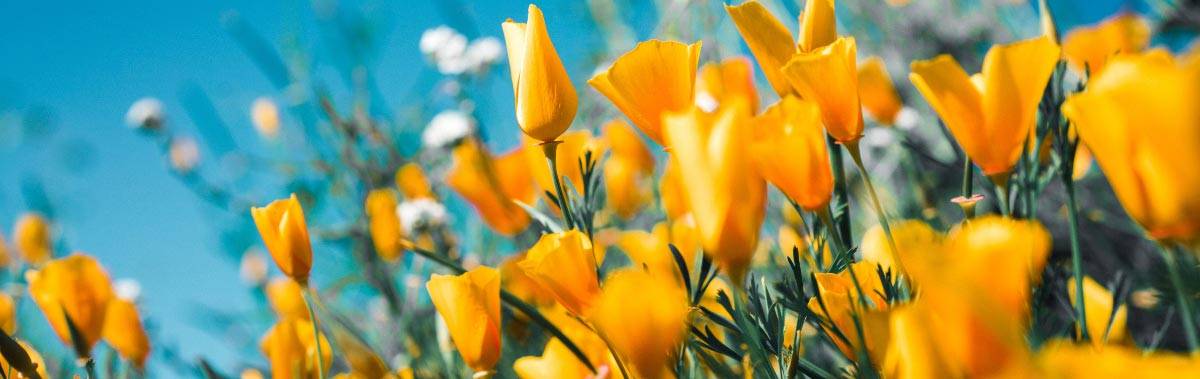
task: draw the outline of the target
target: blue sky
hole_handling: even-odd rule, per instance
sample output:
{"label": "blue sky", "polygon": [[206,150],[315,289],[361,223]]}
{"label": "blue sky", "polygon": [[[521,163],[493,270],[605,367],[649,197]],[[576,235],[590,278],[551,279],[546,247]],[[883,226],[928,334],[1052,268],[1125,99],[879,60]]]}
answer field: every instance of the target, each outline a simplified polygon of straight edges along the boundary
{"label": "blue sky", "polygon": [[[165,102],[172,126],[194,136],[197,132],[185,115],[178,98],[182,90],[196,87],[208,93],[239,147],[252,151],[265,150],[251,129],[247,110],[255,97],[280,95],[222,26],[221,18],[233,10],[271,43],[278,44],[295,33],[310,45],[321,45],[310,2],[296,1],[57,1],[0,1],[0,142],[0,230],[9,237],[13,221],[22,211],[36,206],[22,190],[22,183],[40,182],[54,210],[62,240],[72,248],[98,256],[114,278],[135,277],[144,287],[143,311],[155,322],[160,339],[178,344],[185,360],[201,353],[226,367],[238,357],[220,339],[200,329],[193,317],[197,306],[239,312],[253,308],[252,294],[238,281],[237,264],[221,251],[218,223],[231,222],[226,214],[203,203],[167,172],[156,146],[122,124],[128,104],[143,96],[157,96]],[[380,50],[373,63],[379,86],[392,103],[404,101],[400,93],[428,70],[416,47],[422,30],[448,22],[463,30],[499,37],[499,23],[508,17],[524,19],[527,1],[465,2],[466,12],[448,12],[436,2],[416,1],[367,3],[351,1],[343,7],[374,9],[369,13],[378,17]],[[572,1],[542,3],[573,77],[582,81],[592,69],[573,64],[588,48],[590,25],[583,5]],[[1065,24],[1092,22],[1120,7],[1121,1],[1056,3]],[[506,68],[500,68],[502,75],[488,87],[497,101],[487,109],[489,119],[503,120],[489,127],[513,129]],[[45,333],[44,322],[36,310],[26,309],[23,330],[34,334]],[[37,133],[20,133],[20,121],[47,119],[49,127],[32,129]],[[642,24],[651,16],[642,15],[629,16]]]}

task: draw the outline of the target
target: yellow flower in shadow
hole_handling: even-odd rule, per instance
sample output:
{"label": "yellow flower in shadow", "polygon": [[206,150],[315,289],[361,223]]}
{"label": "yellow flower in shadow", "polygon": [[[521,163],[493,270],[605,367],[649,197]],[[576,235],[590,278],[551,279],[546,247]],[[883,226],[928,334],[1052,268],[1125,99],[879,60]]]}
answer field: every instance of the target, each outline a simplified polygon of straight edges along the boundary
{"label": "yellow flower in shadow", "polygon": [[662,127],[664,114],[686,110],[693,105],[694,99],[696,74],[701,47],[700,41],[689,45],[673,41],[650,40],[638,44],[634,49],[618,58],[609,68],[590,79],[588,83],[607,98],[632,121],[634,125],[659,145],[664,145]]}
{"label": "yellow flower in shadow", "polygon": [[501,281],[499,272],[491,267],[481,266],[457,276],[433,274],[426,286],[431,299],[446,325],[451,337],[466,364],[478,373],[492,371],[499,358],[501,345],[500,322],[500,289]]}
{"label": "yellow flower in shadow", "polygon": [[[68,346],[78,346],[85,350],[75,352],[82,357],[86,357],[92,346],[101,338],[109,300],[114,298],[109,276],[94,258],[80,253],[76,253],[69,256],[49,261],[39,270],[31,270],[26,273],[31,297],[45,315],[61,341]],[[82,340],[72,344],[72,337],[67,321],[68,316],[78,330]]]}
{"label": "yellow flower in shadow", "polygon": [[664,118],[667,141],[672,150],[670,158],[679,170],[679,178],[687,208],[691,210],[704,252],[712,257],[735,282],[739,284],[757,246],[759,230],[764,216],[766,196],[765,182],[754,172],[748,147],[751,141],[749,113],[744,102],[735,102],[712,113],[706,113],[696,108],[680,113],[671,114]]}
{"label": "yellow flower in shadow", "polygon": [[1059,57],[1060,49],[1047,36],[1043,36],[1010,44],[993,46],[985,56],[981,73],[970,77],[950,55],[942,55],[930,60],[912,62],[910,80],[938,114],[964,151],[981,170],[999,184],[1003,184],[1016,162],[1035,123],[1038,104]]}
{"label": "yellow flower in shadow", "polygon": [[882,59],[873,56],[863,61],[858,67],[858,91],[862,105],[874,120],[884,125],[892,125],[903,106],[900,98],[889,75]]}
{"label": "yellow flower in shadow", "polygon": [[[1126,342],[1130,339],[1126,331],[1127,310],[1124,304],[1114,304],[1113,294],[1105,287],[1090,277],[1084,276],[1083,281],[1083,297],[1086,314],[1086,325],[1093,346],[1100,350],[1105,344]],[[1068,294],[1071,304],[1077,304],[1078,294],[1075,285],[1067,284]],[[1068,279],[1067,283],[1074,283],[1074,277]],[[1078,322],[1075,329],[1079,331]]]}
{"label": "yellow flower in shadow", "polygon": [[806,210],[815,212],[826,207],[832,197],[833,183],[825,137],[820,124],[820,114],[816,104],[788,95],[770,107],[755,120],[754,138],[750,151],[758,173],[777,187],[790,198]]}
{"label": "yellow flower in shadow", "polygon": [[397,200],[391,189],[377,189],[369,192],[366,199],[364,209],[368,220],[369,232],[376,251],[380,257],[387,261],[395,261],[400,258],[404,250],[403,243],[404,237],[401,222],[397,213]]}
{"label": "yellow flower in shadow", "polygon": [[1195,106],[1200,99],[1200,65],[1180,66],[1163,53],[1149,53],[1143,55],[1114,57],[1108,63],[1104,71],[1090,81],[1086,90],[1069,98],[1063,105],[1063,112],[1073,123],[1083,144],[1088,147],[1126,212],[1156,239],[1185,241],[1194,240],[1200,232],[1200,197],[1194,196],[1200,189],[1200,171],[1183,162],[1200,162],[1200,110]]}
{"label": "yellow flower in shadow", "polygon": [[524,148],[519,148],[494,160],[479,141],[468,140],[454,150],[454,166],[447,175],[446,180],[447,185],[473,205],[485,223],[499,234],[511,236],[525,230],[530,221],[529,216],[513,200],[531,204],[534,200],[533,180],[529,171]]}
{"label": "yellow flower in shadow", "polygon": [[611,343],[613,349],[638,377],[651,378],[665,377],[670,372],[667,366],[668,359],[677,349],[684,337],[687,324],[688,307],[684,290],[678,285],[676,278],[649,274],[637,268],[626,268],[613,273],[606,279],[604,292],[591,319],[599,330]]}
{"label": "yellow flower in shadow", "polygon": [[314,330],[310,321],[286,318],[281,319],[266,332],[260,341],[260,349],[267,358],[271,368],[272,379],[291,379],[298,378],[311,379],[321,377],[318,371],[327,372],[333,360],[331,346],[323,333],[319,335],[321,359],[323,366],[318,368],[318,349],[313,337]]}
{"label": "yellow flower in shadow", "polygon": [[1095,25],[1076,28],[1066,35],[1062,45],[1063,53],[1074,69],[1081,73],[1087,72],[1093,77],[1099,75],[1103,70],[1108,60],[1118,54],[1128,54],[1141,52],[1150,44],[1151,30],[1149,24],[1137,14],[1122,12]]}
{"label": "yellow flower in shadow", "polygon": [[150,342],[142,323],[136,305],[131,301],[118,298],[114,298],[108,303],[103,330],[103,339],[124,358],[129,361],[136,367],[144,367],[151,350]]}
{"label": "yellow flower in shadow", "polygon": [[270,254],[280,270],[301,285],[307,285],[312,264],[312,250],[303,210],[295,194],[291,194],[290,198],[273,201],[265,207],[251,207],[251,213],[258,230]]}
{"label": "yellow flower in shadow", "polygon": [[502,24],[508,55],[514,93],[515,112],[519,126],[526,135],[543,142],[553,141],[569,127],[576,114],[578,98],[565,69],[548,34],[543,14],[537,6],[531,4],[528,9],[527,23],[518,23],[509,19]]}

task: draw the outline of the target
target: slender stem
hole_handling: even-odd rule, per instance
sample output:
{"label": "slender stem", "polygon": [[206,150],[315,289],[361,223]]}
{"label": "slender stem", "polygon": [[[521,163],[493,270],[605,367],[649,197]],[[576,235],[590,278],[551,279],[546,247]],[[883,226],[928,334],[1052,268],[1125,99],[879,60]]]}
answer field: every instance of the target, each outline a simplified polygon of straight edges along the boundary
{"label": "slender stem", "polygon": [[[973,196],[973,176],[972,163],[969,157],[963,156],[964,161],[962,175],[962,191],[961,195],[964,200],[969,199]],[[970,219],[974,217],[975,214],[973,205],[965,205],[962,207],[965,219]]]}
{"label": "slender stem", "polygon": [[316,351],[318,378],[323,379],[325,378],[325,368],[323,354],[320,339],[320,331],[313,303],[317,294],[315,289],[308,286],[308,290],[303,298],[310,317],[313,333],[313,339]]}
{"label": "slender stem", "polygon": [[[833,244],[838,256],[846,252],[846,249],[839,237],[836,235],[837,231],[829,211],[827,209],[821,208],[817,213],[818,218],[825,226],[828,230]],[[834,257],[830,256],[832,260]],[[818,251],[818,257],[820,254]]]}
{"label": "slender stem", "polygon": [[[834,173],[834,190],[838,200],[834,204],[835,208],[840,208],[848,205],[848,195],[843,159],[839,146],[840,146],[832,137],[827,135],[827,139],[831,161],[831,167]],[[847,208],[847,212],[843,212],[838,224],[839,230],[845,244],[851,244],[850,239],[852,238],[850,224],[850,216]]]}
{"label": "slender stem", "polygon": [[1189,347],[1189,351],[1194,358],[1200,354],[1195,322],[1190,299],[1183,285],[1183,281],[1180,275],[1177,263],[1174,254],[1160,241],[1158,247],[1168,271],[1169,278],[1175,290],[1185,333]]}
{"label": "slender stem", "polygon": [[904,265],[892,233],[890,227],[886,214],[883,209],[875,188],[868,172],[862,162],[858,141],[852,141],[844,144],[864,180],[866,186],[879,222],[884,232],[894,261],[901,272],[904,272]]}
{"label": "slender stem", "polygon": [[[532,321],[542,327],[561,342],[595,375],[596,369],[580,348],[557,327],[540,313],[537,309],[506,290],[501,289],[500,293],[502,302],[506,305],[522,312]],[[430,260],[458,274],[468,271],[457,264],[432,252],[413,247],[409,250]]]}
{"label": "slender stem", "polygon": [[1075,311],[1078,325],[1081,332],[1081,340],[1086,341],[1090,339],[1087,323],[1083,280],[1084,274],[1082,266],[1082,255],[1079,240],[1079,227],[1077,202],[1076,200],[1073,181],[1068,177],[1065,184],[1067,194],[1068,220],[1071,253],[1072,269],[1074,273],[1075,290],[1077,295],[1076,298]]}
{"label": "slender stem", "polygon": [[571,213],[568,200],[566,199],[560,177],[557,170],[557,156],[556,151],[557,145],[562,142],[556,141],[553,141],[542,144],[543,151],[548,160],[550,172],[554,182],[559,208],[566,222],[567,229],[574,228],[574,220]]}
{"label": "slender stem", "polygon": [[624,363],[622,358],[616,349],[614,349],[611,341],[607,335],[591,324],[577,315],[573,318],[583,326],[591,331],[602,340],[611,354],[623,378],[633,379]]}

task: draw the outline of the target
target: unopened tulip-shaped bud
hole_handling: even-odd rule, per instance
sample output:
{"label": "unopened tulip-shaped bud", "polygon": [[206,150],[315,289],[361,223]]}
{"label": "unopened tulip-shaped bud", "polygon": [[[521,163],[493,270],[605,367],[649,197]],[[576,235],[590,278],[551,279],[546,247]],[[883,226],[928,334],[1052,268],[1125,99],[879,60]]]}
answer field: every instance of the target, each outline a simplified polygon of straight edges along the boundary
{"label": "unopened tulip-shaped bud", "polygon": [[277,277],[270,281],[265,288],[265,292],[269,305],[279,318],[309,319],[309,316],[303,295],[303,288],[296,282],[283,277]]}
{"label": "unopened tulip-shaped bud", "polygon": [[24,213],[15,224],[13,235],[16,247],[23,260],[34,265],[38,265],[50,259],[53,252],[51,229],[49,222],[42,216],[36,213]]}
{"label": "unopened tulip-shaped bud", "polygon": [[410,162],[405,164],[398,169],[395,178],[395,185],[399,188],[405,199],[412,200],[424,198],[435,198],[433,191],[427,178],[423,170],[417,163]]}
{"label": "unopened tulip-shaped bud", "polygon": [[548,34],[542,12],[535,5],[529,5],[527,23],[519,23],[509,20],[502,24],[508,54],[515,100],[516,115],[519,126],[526,135],[543,142],[554,141],[569,127],[577,111],[577,96],[564,67]]}
{"label": "unopened tulip-shaped bud", "polygon": [[1064,114],[1070,119],[1107,178],[1122,206],[1153,238],[1161,240],[1192,241],[1200,234],[1200,172],[1192,162],[1200,162],[1200,110],[1195,106],[1200,99],[1200,65],[1179,66],[1168,57],[1152,54],[1114,57],[1107,65],[1104,71],[1090,80],[1085,91],[1069,98],[1063,106]]}
{"label": "unopened tulip-shaped bud", "polygon": [[998,185],[1005,183],[1021,152],[1035,122],[1038,104],[1059,57],[1059,48],[1046,36],[994,47],[986,53],[981,74],[971,77],[948,55],[942,55],[930,60],[912,62],[910,79],[942,119],[958,143],[973,162]]}
{"label": "unopened tulip-shaped bud", "polygon": [[589,313],[600,293],[597,271],[596,258],[593,254],[593,247],[587,236],[575,229],[564,232],[543,235],[535,245],[527,252],[526,257],[520,264],[525,273],[544,289],[550,292],[561,305],[576,315],[585,316]]}
{"label": "unopened tulip-shaped bud", "polygon": [[251,109],[251,118],[256,131],[263,137],[267,139],[272,139],[277,138],[280,124],[278,108],[271,99],[264,97],[260,97],[253,102]]}
{"label": "unopened tulip-shaped bud", "polygon": [[664,145],[662,126],[663,115],[670,112],[680,112],[688,109],[694,105],[695,81],[701,47],[700,41],[689,45],[680,42],[653,40],[639,43],[634,49],[618,58],[609,68],[590,79],[589,84],[606,97],[631,120],[634,125],[659,145]]}
{"label": "unopened tulip-shaped bud", "polygon": [[873,119],[884,125],[893,125],[903,105],[885,66],[883,60],[877,57],[872,57],[862,62],[858,70],[858,89],[861,103]]}
{"label": "unopened tulip-shaped bud", "polygon": [[103,338],[111,346],[124,358],[138,368],[144,367],[151,350],[150,342],[144,328],[135,304],[130,300],[115,298],[108,303],[103,330]]}
{"label": "unopened tulip-shaped bud", "polygon": [[599,330],[610,341],[611,346],[623,361],[629,363],[640,378],[654,378],[669,377],[668,360],[677,349],[685,335],[688,307],[684,290],[678,286],[675,277],[648,273],[636,268],[628,268],[614,273],[606,280],[604,292],[591,319]]}
{"label": "unopened tulip-shaped bud", "polygon": [[859,102],[856,56],[856,43],[854,37],[841,37],[831,44],[809,52],[801,52],[793,56],[783,68],[784,73],[791,84],[804,99],[814,101],[819,105],[822,120],[828,133],[840,142],[848,143],[857,141],[862,135],[863,128],[860,101]]}
{"label": "unopened tulip-shaped bud", "polygon": [[[260,342],[260,348],[270,363],[272,379],[291,379],[295,378],[312,379],[320,377],[327,371],[332,360],[331,346],[323,333],[314,339],[314,329],[308,320],[292,319],[284,319],[280,320],[265,333]],[[320,346],[315,345],[319,337]]]}
{"label": "unopened tulip-shaped bud", "polygon": [[265,207],[252,207],[251,212],[258,230],[270,254],[281,271],[303,286],[307,286],[312,262],[312,256],[311,245],[302,207],[296,195],[292,194],[289,198],[273,201]]}
{"label": "unopened tulip-shaped bud", "polygon": [[694,108],[686,112],[668,115],[664,119],[667,141],[672,150],[671,159],[678,170],[686,205],[694,218],[705,253],[711,256],[736,283],[740,283],[757,245],[759,231],[765,212],[766,190],[765,182],[755,172],[748,148],[752,139],[749,113],[744,103],[736,102],[713,113],[706,113]]}
{"label": "unopened tulip-shaped bud", "polygon": [[[1083,279],[1083,299],[1086,310],[1086,325],[1093,346],[1100,348],[1108,343],[1119,343],[1127,340],[1126,327],[1127,311],[1124,304],[1114,304],[1114,296],[1107,288],[1086,275]],[[1071,304],[1076,304],[1079,297],[1076,287],[1068,284],[1068,293]],[[1075,323],[1078,334],[1079,323]],[[1071,278],[1068,282],[1073,282],[1075,278]]]}
{"label": "unopened tulip-shaped bud", "polygon": [[501,345],[500,323],[500,291],[501,279],[498,271],[490,267],[480,266],[461,275],[455,276],[433,274],[426,287],[436,308],[449,331],[451,338],[466,364],[478,373],[492,372],[499,358]]}
{"label": "unopened tulip-shaped bud", "polygon": [[757,1],[751,0],[736,6],[726,6],[726,11],[730,15],[743,39],[747,44],[771,85],[781,97],[796,92],[784,73],[783,68],[796,52],[808,53],[832,43],[836,40],[836,22],[833,0],[808,0],[801,18],[800,32],[797,40],[793,38],[787,28],[761,4]]}
{"label": "unopened tulip-shaped bud", "polygon": [[[75,348],[77,356],[81,358],[89,357],[91,348],[101,337],[108,304],[113,297],[113,292],[109,276],[95,259],[89,256],[77,253],[66,257],[47,262],[41,269],[28,271],[26,275],[29,282],[29,292],[34,301],[46,316],[54,330],[64,343]],[[73,341],[71,331],[68,325],[68,316],[79,332],[79,341]]]}
{"label": "unopened tulip-shaped bud", "polygon": [[758,172],[804,209],[815,212],[825,207],[831,199],[833,187],[833,179],[829,161],[825,137],[821,124],[818,107],[813,103],[788,95],[770,107],[755,120],[754,141],[750,149],[752,157]]}
{"label": "unopened tulip-shaped bud", "polygon": [[369,192],[365,202],[365,212],[368,218],[369,230],[375,248],[380,257],[389,262],[393,262],[399,258],[403,252],[403,239],[402,226],[397,211],[398,204],[394,193],[387,189],[377,189]]}

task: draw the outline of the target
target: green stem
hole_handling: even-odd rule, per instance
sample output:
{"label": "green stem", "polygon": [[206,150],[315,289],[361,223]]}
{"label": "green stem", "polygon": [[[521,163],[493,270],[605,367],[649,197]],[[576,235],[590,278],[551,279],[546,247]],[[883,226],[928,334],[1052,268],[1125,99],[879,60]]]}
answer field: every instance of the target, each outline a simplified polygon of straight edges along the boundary
{"label": "green stem", "polygon": [[[964,161],[962,173],[962,186],[961,184],[962,191],[961,195],[964,200],[969,199],[973,196],[973,178],[972,163],[970,159],[964,155]],[[974,217],[974,206],[967,206],[963,208],[965,218],[969,219]]]}
{"label": "green stem", "polygon": [[858,141],[844,143],[854,163],[857,167],[863,179],[866,186],[879,222],[885,234],[892,256],[893,260],[902,273],[904,270],[904,265],[892,233],[890,227],[886,214],[883,209],[875,188],[869,174],[865,168],[862,161]]}
{"label": "green stem", "polygon": [[834,191],[838,200],[834,204],[834,208],[845,208],[838,225],[841,237],[845,239],[843,242],[847,245],[851,243],[850,213],[848,209],[848,194],[843,159],[841,152],[839,148],[840,144],[835,141],[832,137],[827,135],[827,140],[829,147],[831,165],[834,175]]}
{"label": "green stem", "polygon": [[1176,292],[1181,317],[1183,321],[1183,325],[1189,348],[1189,352],[1194,356],[1200,354],[1195,322],[1190,300],[1183,283],[1174,254],[1165,246],[1160,242],[1158,247],[1168,271],[1169,278]]}
{"label": "green stem", "polygon": [[1009,193],[1008,186],[1007,182],[1003,183],[996,183],[996,190],[998,199],[997,203],[1002,215],[1007,217],[1011,216],[1011,211],[1009,201]]}
{"label": "green stem", "polygon": [[1079,240],[1079,227],[1077,203],[1074,188],[1074,184],[1072,180],[1068,178],[1065,183],[1066,184],[1069,234],[1070,240],[1072,268],[1074,275],[1076,298],[1075,310],[1077,321],[1081,331],[1081,340],[1086,341],[1090,339],[1087,323],[1083,282],[1084,274],[1082,266],[1082,255]]}
{"label": "green stem", "polygon": [[[501,301],[506,305],[522,312],[532,321],[542,327],[561,342],[595,375],[596,370],[584,352],[558,328],[541,314],[537,309],[506,290],[500,289]],[[453,262],[432,252],[413,247],[411,251],[445,267],[457,274],[464,274],[467,270]]]}
{"label": "green stem", "polygon": [[315,289],[311,287],[308,287],[307,296],[303,296],[304,301],[309,314],[313,332],[313,339],[316,350],[316,354],[318,377],[320,379],[325,379],[325,368],[323,360],[323,354],[320,339],[320,331],[313,303],[317,294]]}
{"label": "green stem", "polygon": [[83,359],[81,363],[85,371],[88,376],[88,379],[97,379],[98,377],[96,370],[95,364],[95,360],[89,357]]}
{"label": "green stem", "polygon": [[571,213],[568,200],[566,199],[560,177],[557,171],[557,160],[556,147],[562,142],[556,141],[553,141],[542,144],[543,151],[549,162],[550,173],[553,179],[557,196],[558,205],[565,220],[567,229],[574,229],[574,220]]}

